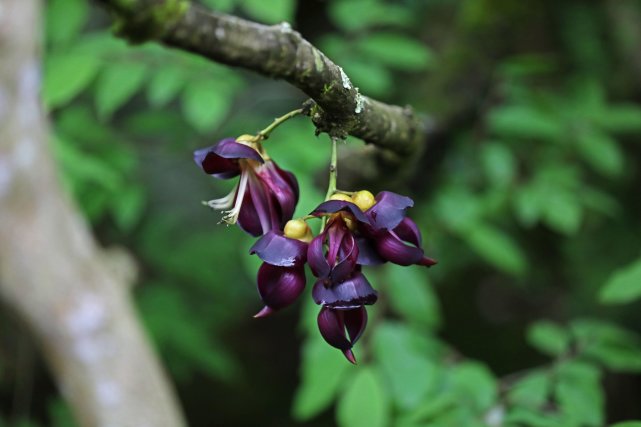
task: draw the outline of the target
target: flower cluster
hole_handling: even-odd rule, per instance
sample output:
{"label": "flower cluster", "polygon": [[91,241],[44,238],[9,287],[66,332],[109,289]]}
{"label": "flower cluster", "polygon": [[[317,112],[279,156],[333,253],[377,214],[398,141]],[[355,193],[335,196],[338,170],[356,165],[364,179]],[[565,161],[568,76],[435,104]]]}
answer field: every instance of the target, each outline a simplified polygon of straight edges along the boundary
{"label": "flower cluster", "polygon": [[[383,190],[376,197],[368,191],[348,192],[336,191],[308,215],[301,219],[292,219],[298,196],[297,180],[292,174],[279,168],[266,154],[258,138],[245,135],[235,139],[224,139],[214,146],[196,151],[194,157],[197,164],[207,173],[217,178],[226,179],[240,175],[239,183],[228,196],[205,203],[211,208],[226,210],[223,220],[228,223],[237,223],[246,232],[259,238],[250,251],[263,261],[257,276],[258,292],[265,305],[254,317],[265,317],[292,304],[304,290],[306,284],[305,267],[306,263],[316,279],[312,289],[312,298],[321,307],[317,320],[321,335],[329,344],[341,350],[349,362],[356,363],[352,348],[363,333],[367,323],[367,312],[365,306],[374,304],[378,297],[362,271],[362,267],[390,262],[405,266],[415,264],[429,267],[437,262],[423,254],[421,233],[413,220],[405,212],[414,205],[411,198]],[[317,218],[324,220],[321,230],[315,237],[306,221]]]}

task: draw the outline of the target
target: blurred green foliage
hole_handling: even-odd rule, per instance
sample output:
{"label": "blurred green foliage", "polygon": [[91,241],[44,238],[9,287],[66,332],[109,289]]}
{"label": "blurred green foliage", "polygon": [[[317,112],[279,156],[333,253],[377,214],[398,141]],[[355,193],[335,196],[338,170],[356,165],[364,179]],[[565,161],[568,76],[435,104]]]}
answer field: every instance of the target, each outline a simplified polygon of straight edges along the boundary
{"label": "blurred green foliage", "polygon": [[[200,206],[200,200],[223,196],[231,186],[210,180],[191,164],[191,151],[225,137],[259,131],[275,117],[298,106],[304,98],[290,87],[155,45],[128,46],[108,32],[108,16],[81,0],[47,1],[43,99],[52,119],[52,141],[65,183],[104,244],[126,246],[138,261],[142,277],[134,289],[142,317],[176,383],[192,425],[332,425],[332,416],[340,427],[498,426],[589,427],[641,416],[639,398],[618,377],[641,384],[641,321],[638,316],[641,293],[641,167],[641,84],[641,33],[632,17],[641,17],[641,5],[630,0],[600,2],[476,0],[334,0],[320,3],[289,0],[205,0],[209,7],[268,23],[291,22],[343,68],[363,93],[402,105],[410,103],[436,116],[447,128],[441,157],[421,159],[425,164],[401,192],[412,194],[417,205],[410,213],[426,234],[427,253],[441,261],[432,270],[386,266],[366,271],[381,296],[370,312],[368,330],[356,348],[359,366],[351,366],[319,337],[315,320],[319,308],[305,295],[298,333],[290,318],[273,331],[246,320],[260,307],[253,282],[259,261],[246,255],[252,241],[237,230],[215,225],[221,217]],[[282,167],[296,173],[302,189],[298,215],[307,214],[323,197],[315,178],[329,160],[325,137],[315,138],[313,125],[300,118],[279,128],[265,146]],[[73,425],[61,401],[54,399],[35,422],[26,417],[0,421],[2,426]],[[298,351],[301,337],[299,365],[279,361],[281,355]],[[614,423],[615,427],[635,427],[641,421]],[[290,422],[281,401],[292,402]]]}

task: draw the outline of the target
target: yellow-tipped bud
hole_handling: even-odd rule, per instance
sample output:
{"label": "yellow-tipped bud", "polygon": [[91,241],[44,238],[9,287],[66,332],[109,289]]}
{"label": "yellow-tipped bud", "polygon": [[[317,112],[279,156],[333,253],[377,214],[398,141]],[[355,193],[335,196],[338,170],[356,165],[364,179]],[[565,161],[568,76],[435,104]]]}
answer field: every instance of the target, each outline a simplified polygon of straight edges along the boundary
{"label": "yellow-tipped bud", "polygon": [[351,214],[345,214],[345,212],[342,216],[343,220],[350,231],[356,231],[356,222],[352,219]]}
{"label": "yellow-tipped bud", "polygon": [[349,196],[345,194],[339,193],[334,193],[330,198],[330,200],[335,200],[344,201],[353,202],[352,198]]}
{"label": "yellow-tipped bud", "polygon": [[307,242],[311,241],[312,235],[311,230],[305,221],[301,219],[292,219],[287,222],[284,228],[284,235],[289,238],[295,239]]}
{"label": "yellow-tipped bud", "polygon": [[237,142],[256,142],[256,136],[254,135],[245,134],[238,136],[236,139]]}
{"label": "yellow-tipped bud", "polygon": [[358,206],[361,211],[365,211],[369,209],[376,204],[375,196],[370,192],[366,190],[362,190],[355,193],[352,197],[352,202]]}

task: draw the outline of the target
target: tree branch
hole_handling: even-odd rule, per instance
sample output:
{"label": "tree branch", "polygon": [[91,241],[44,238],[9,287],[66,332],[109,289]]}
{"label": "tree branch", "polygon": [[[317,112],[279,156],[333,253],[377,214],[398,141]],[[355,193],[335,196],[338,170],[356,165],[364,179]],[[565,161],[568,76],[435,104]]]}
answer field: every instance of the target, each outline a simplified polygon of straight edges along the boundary
{"label": "tree branch", "polygon": [[0,297],[30,328],[78,422],[81,426],[179,427],[184,425],[168,381],[139,323],[131,302],[126,279],[116,273],[94,241],[87,225],[61,189],[47,144],[47,125],[39,101],[40,83],[38,54],[41,23],[39,17],[40,2],[36,0],[4,0],[0,12],[0,151]]}
{"label": "tree branch", "polygon": [[317,104],[311,111],[311,116],[319,131],[326,132],[335,137],[343,138],[348,134],[404,157],[418,154],[431,128],[429,121],[423,117],[416,117],[411,108],[388,105],[362,95],[342,69],[306,40],[286,23],[274,26],[263,25],[232,16],[208,11],[202,7],[182,0],[97,0],[116,14],[118,31],[124,36],[135,42],[154,39],[168,46],[195,53],[220,63],[245,68],[267,76],[285,80],[300,89]]}

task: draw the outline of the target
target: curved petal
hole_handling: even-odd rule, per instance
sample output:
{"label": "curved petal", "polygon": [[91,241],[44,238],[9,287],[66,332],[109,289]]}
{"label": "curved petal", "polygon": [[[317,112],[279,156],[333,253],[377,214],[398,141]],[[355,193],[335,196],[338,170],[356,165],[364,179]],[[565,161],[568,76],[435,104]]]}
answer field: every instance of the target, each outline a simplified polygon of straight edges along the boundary
{"label": "curved petal", "polygon": [[377,251],[382,258],[399,265],[406,266],[414,264],[422,264],[424,256],[423,250],[417,247],[408,245],[400,239],[397,235],[389,231],[377,237],[376,244]]}
{"label": "curved petal", "polygon": [[369,224],[370,222],[367,216],[353,203],[345,201],[339,200],[330,200],[320,204],[315,210],[309,214],[315,216],[320,216],[323,214],[335,213],[340,211],[344,211],[349,212],[360,222],[365,224]]}
{"label": "curved petal", "polygon": [[413,206],[414,202],[411,198],[387,191],[382,191],[376,197],[377,203],[364,213],[369,218],[369,222],[375,230],[390,229],[394,229],[402,220],[406,214],[406,209]]}
{"label": "curved petal", "polygon": [[421,233],[416,224],[413,220],[406,216],[393,230],[396,235],[403,240],[409,242],[418,247],[422,247],[422,237]]}
{"label": "curved petal", "polygon": [[344,310],[344,322],[352,345],[354,345],[362,335],[366,327],[368,318],[366,308],[362,306],[351,310]]}
{"label": "curved petal", "polygon": [[356,266],[359,254],[359,250],[354,237],[349,231],[343,234],[338,252],[338,256],[335,261],[335,263],[330,272],[330,279],[332,283],[341,282],[351,275]]}
{"label": "curved petal", "polygon": [[240,228],[249,234],[255,237],[261,236],[263,233],[263,229],[260,217],[253,200],[251,192],[251,188],[247,188],[244,194],[241,208],[239,212],[237,222]]}
{"label": "curved petal", "polygon": [[340,283],[327,286],[324,280],[318,280],[315,284],[312,291],[312,296],[315,302],[320,305],[336,309],[349,309],[364,305],[371,305],[375,303],[377,299],[377,293],[371,286],[365,277],[361,272],[356,272],[352,277]]}
{"label": "curved petal", "polygon": [[282,235],[277,233],[272,230],[264,235],[254,244],[250,250],[250,254],[257,254],[260,259],[269,264],[276,266],[288,267],[301,266],[305,263],[307,256],[307,250],[308,244],[295,239],[288,238]]}
{"label": "curved petal", "polygon": [[322,233],[315,237],[309,244],[307,254],[307,261],[315,277],[326,278],[330,275],[331,268],[325,257],[323,246],[324,245],[325,233]]}
{"label": "curved petal", "polygon": [[228,159],[249,159],[257,161],[260,163],[265,163],[259,152],[250,146],[237,142],[232,138],[228,138],[222,140],[211,148],[214,153],[221,157]]}
{"label": "curved petal", "polygon": [[303,268],[293,267],[279,267],[263,263],[259,269],[257,277],[258,290],[261,298],[266,305],[271,308],[276,310],[281,309],[292,304],[302,292],[305,286],[305,274]]}
{"label": "curved petal", "polygon": [[377,252],[373,244],[372,240],[362,236],[358,236],[360,237],[356,237],[356,241],[358,248],[358,253],[357,264],[362,265],[378,265],[382,264],[386,262]]}
{"label": "curved petal", "polygon": [[237,160],[223,158],[212,151],[213,147],[209,147],[194,151],[194,160],[198,166],[202,168],[204,172],[219,179],[228,179],[237,176],[241,171]]}
{"label": "curved petal", "polygon": [[274,197],[279,213],[278,222],[282,228],[285,223],[293,217],[294,212],[298,199],[298,185],[292,174],[292,178],[295,184],[293,187],[289,176],[285,178],[284,171],[280,170],[273,161],[268,161],[263,165],[259,166],[255,170],[257,176],[261,181],[269,195]]}
{"label": "curved petal", "polygon": [[345,333],[345,327],[342,312],[325,307],[322,307],[319,313],[317,320],[320,333],[327,343],[336,348],[343,350],[351,349],[352,346]]}

